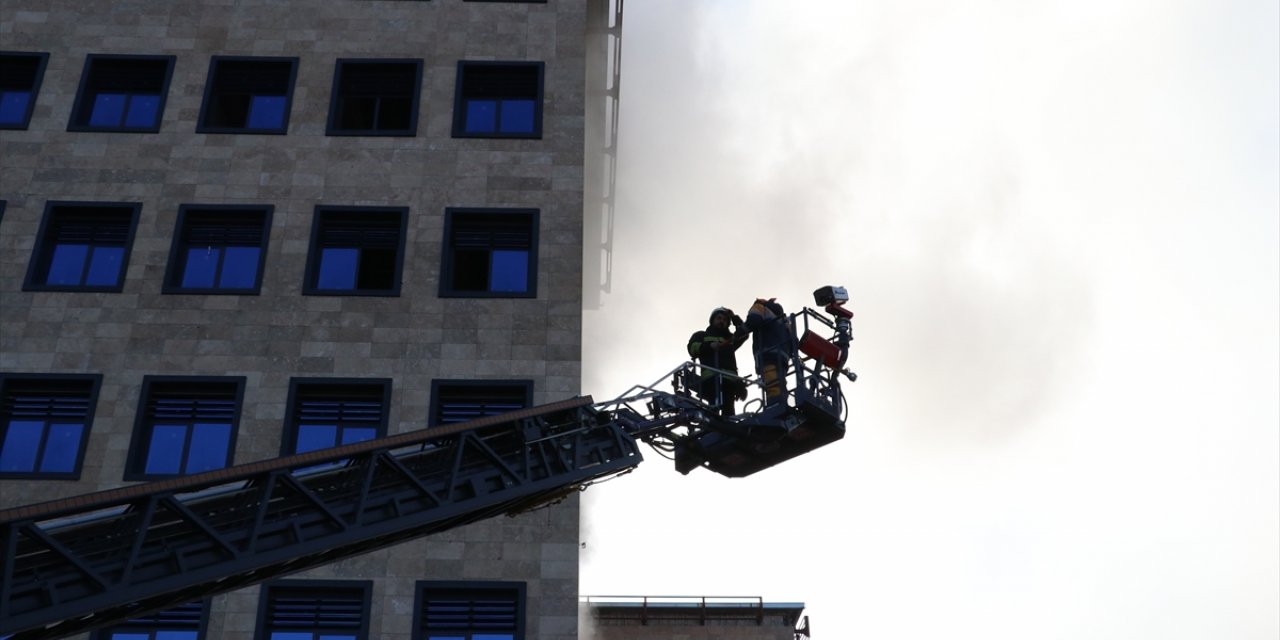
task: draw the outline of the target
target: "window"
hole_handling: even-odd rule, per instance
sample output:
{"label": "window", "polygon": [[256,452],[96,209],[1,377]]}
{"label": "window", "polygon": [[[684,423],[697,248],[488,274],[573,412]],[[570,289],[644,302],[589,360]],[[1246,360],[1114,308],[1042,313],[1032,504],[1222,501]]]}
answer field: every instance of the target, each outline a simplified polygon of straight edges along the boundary
{"label": "window", "polygon": [[536,297],[536,283],[538,210],[448,209],[446,215],[440,297]]}
{"label": "window", "polygon": [[453,137],[541,138],[544,62],[496,62],[460,61],[458,62]]}
{"label": "window", "polygon": [[362,640],[368,637],[368,614],[371,596],[371,583],[364,581],[317,581],[287,580],[264,585],[264,594],[260,599],[260,607],[258,640]]}
{"label": "window", "polygon": [[286,426],[281,449],[281,455],[300,453],[374,439],[386,435],[391,387],[391,380],[295,379],[291,381]]}
{"label": "window", "polygon": [[0,52],[0,129],[27,129],[48,60],[48,53],[34,53]]}
{"label": "window", "polygon": [[212,56],[205,94],[197,129],[201,133],[237,133],[286,134],[298,58],[253,58],[222,56]]}
{"label": "window", "polygon": [[149,56],[97,55],[91,54],[87,58],[69,130],[128,132],[158,132],[174,63],[174,56]]}
{"label": "window", "polygon": [[141,205],[130,203],[89,203],[49,202],[35,243],[24,290],[121,291],[129,254]]}
{"label": "window", "polygon": [[2,374],[0,380],[0,478],[55,478],[77,480],[79,476],[101,380],[101,375],[80,376],[68,375],[22,375]]}
{"label": "window", "polygon": [[207,625],[207,600],[199,600],[144,616],[128,619],[125,623],[94,632],[91,640],[202,640],[205,636]]}
{"label": "window", "polygon": [[412,136],[416,134],[418,97],[420,92],[422,69],[422,60],[347,60],[339,59],[336,64],[327,135],[353,135]]}
{"label": "window", "polygon": [[492,415],[497,415],[529,407],[532,399],[532,382],[516,380],[503,381],[493,380],[438,380],[432,382],[432,401],[430,419],[430,427],[464,422]]}
{"label": "window", "polygon": [[342,208],[318,206],[315,213],[304,294],[399,296],[407,213],[406,208]]}
{"label": "window", "polygon": [[244,377],[205,378],[187,377],[145,376],[125,479],[135,480],[193,474],[223,468],[231,464],[244,384]]}
{"label": "window", "polygon": [[524,629],[526,586],[523,582],[441,582],[425,581],[417,583],[414,628],[414,640],[522,640],[525,636]]}
{"label": "window", "polygon": [[216,206],[182,205],[179,209],[177,225],[169,260],[163,293],[257,294],[260,288],[272,213],[272,206]]}

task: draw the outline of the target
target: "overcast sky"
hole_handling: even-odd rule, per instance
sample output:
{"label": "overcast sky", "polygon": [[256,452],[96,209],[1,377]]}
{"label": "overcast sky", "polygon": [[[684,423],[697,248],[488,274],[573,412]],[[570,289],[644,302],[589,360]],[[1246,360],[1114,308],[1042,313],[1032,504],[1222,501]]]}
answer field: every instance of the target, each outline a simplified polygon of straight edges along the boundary
{"label": "overcast sky", "polygon": [[1280,637],[1280,10],[1276,2],[993,1],[805,2],[649,0],[626,3],[613,293],[586,315],[584,392],[602,400],[669,371],[684,357],[683,344],[717,305],[744,311],[755,296],[777,297],[789,311],[812,303],[810,291],[824,284],[845,285],[855,314],[848,436],[840,442],[747,479],[729,480],[701,469],[684,478],[652,452],[637,472],[584,493],[583,594],[756,596],[806,604],[816,640],[914,638],[1261,639]]}

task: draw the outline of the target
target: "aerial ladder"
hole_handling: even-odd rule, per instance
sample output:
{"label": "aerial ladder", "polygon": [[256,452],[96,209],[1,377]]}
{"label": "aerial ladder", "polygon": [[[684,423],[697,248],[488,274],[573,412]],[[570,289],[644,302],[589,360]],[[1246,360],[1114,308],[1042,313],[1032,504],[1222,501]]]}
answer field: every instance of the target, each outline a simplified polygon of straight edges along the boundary
{"label": "aerial ladder", "polygon": [[750,401],[741,414],[721,417],[718,405],[697,397],[698,364],[685,363],[653,383],[636,386],[614,399],[597,403],[589,396],[383,438],[0,511],[0,639],[17,640],[63,637],[114,624],[422,536],[433,534],[502,514],[514,515],[552,504],[588,486],[631,471],[642,462],[641,441],[671,460],[682,474],[701,468],[730,477],[745,477],[843,438],[847,408],[838,378],[857,379],[845,366],[851,339],[847,294],[840,287],[825,287],[814,293],[826,315],[808,307],[788,317],[792,337],[788,392],[784,402]]}

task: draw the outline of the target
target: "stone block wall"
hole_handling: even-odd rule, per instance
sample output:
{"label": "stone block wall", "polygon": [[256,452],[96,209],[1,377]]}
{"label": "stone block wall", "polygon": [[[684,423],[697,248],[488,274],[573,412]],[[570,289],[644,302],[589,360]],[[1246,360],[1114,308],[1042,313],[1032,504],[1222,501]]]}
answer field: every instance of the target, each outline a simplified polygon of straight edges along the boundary
{"label": "stone block wall", "polygon": [[[11,506],[121,486],[144,375],[245,376],[246,382],[234,458],[237,464],[277,456],[291,377],[392,378],[389,434],[426,427],[433,379],[531,379],[535,405],[579,394],[586,3],[566,0],[537,3],[448,0],[6,0],[0,4],[0,50],[50,54],[28,129],[0,131],[0,372],[11,373],[95,373],[104,376],[79,481],[0,479],[0,506]],[[493,520],[348,560],[294,577],[373,579],[372,638],[410,638],[414,582],[423,579],[525,581],[528,589],[528,637],[561,640],[576,638],[578,503],[574,498],[559,506],[512,519]],[[23,291],[23,283],[48,201],[127,202],[142,205],[121,293]],[[255,204],[274,207],[263,282],[259,295],[178,295],[161,293],[179,205]],[[471,299],[438,297],[446,207],[520,207],[540,210],[536,299]],[[301,295],[316,205],[396,206],[409,209],[401,292],[397,297]],[[67,131],[87,54],[172,55],[176,61],[158,134]],[[543,136],[537,140],[452,138],[456,69],[460,59],[545,62]],[[297,57],[299,61],[287,135],[195,133],[212,55]],[[325,132],[336,60],[343,58],[410,58],[424,61],[417,130],[413,137],[326,136]],[[257,587],[213,599],[209,638],[248,640],[256,633]]]}

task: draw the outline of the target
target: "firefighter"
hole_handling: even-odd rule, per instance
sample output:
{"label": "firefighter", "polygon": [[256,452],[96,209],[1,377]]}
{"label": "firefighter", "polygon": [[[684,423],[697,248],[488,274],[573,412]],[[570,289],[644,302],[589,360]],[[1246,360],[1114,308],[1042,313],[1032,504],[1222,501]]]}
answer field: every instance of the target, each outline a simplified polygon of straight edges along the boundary
{"label": "firefighter", "polygon": [[758,298],[750,309],[744,327],[753,335],[753,349],[756,371],[765,387],[766,406],[785,401],[787,393],[786,377],[795,348],[794,337],[790,322],[781,305],[773,298],[766,299]]}
{"label": "firefighter", "polygon": [[[746,385],[737,375],[736,350],[743,345],[749,336],[742,319],[727,308],[720,307],[712,311],[707,329],[693,333],[688,342],[687,349],[690,356],[702,364],[699,396],[713,406],[719,406],[723,416],[735,415],[735,400],[745,399],[747,394]],[[734,332],[729,331],[730,324],[734,325]]]}

